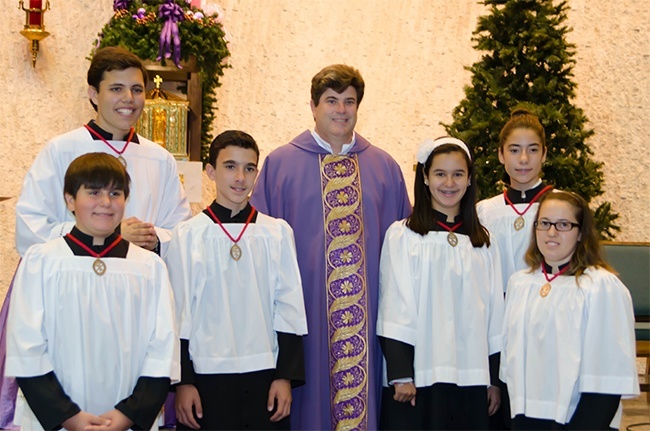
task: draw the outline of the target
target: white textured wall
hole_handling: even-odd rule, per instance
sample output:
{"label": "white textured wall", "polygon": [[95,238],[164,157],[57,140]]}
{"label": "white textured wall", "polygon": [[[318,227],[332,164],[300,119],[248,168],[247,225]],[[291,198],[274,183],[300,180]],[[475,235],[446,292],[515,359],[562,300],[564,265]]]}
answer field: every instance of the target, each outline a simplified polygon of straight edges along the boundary
{"label": "white textured wall", "polygon": [[[310,78],[325,65],[342,61],[360,69],[366,81],[366,94],[360,109],[357,131],[393,155],[401,165],[410,190],[412,186],[414,151],[421,139],[443,134],[439,121],[450,122],[452,110],[463,96],[462,86],[469,82],[469,74],[462,68],[480,58],[470,40],[478,16],[485,13],[484,6],[473,0],[304,0],[223,0],[227,28],[231,34],[232,68],[227,70],[219,94],[219,110],[214,132],[236,127],[250,132],[262,146],[263,156],[313,124],[309,108]],[[0,204],[0,298],[4,295],[19,256],[14,251],[14,207],[24,174],[47,139],[84,123],[94,114],[86,100],[85,74],[89,63],[85,58],[98,31],[112,14],[112,0],[52,0],[52,10],[46,14],[46,27],[53,34],[43,42],[36,68],[32,69],[26,40],[20,35],[25,15],[17,9],[18,0],[8,0],[0,17],[0,101],[0,169],[0,196],[15,196]],[[650,158],[645,152],[650,134],[650,122],[645,109],[650,106],[650,67],[649,30],[650,14],[642,1],[624,0],[613,2],[571,0],[570,24],[575,30],[569,37],[578,46],[575,79],[579,85],[575,103],[583,108],[597,134],[589,141],[598,160],[605,161],[606,198],[620,214],[623,231],[617,239],[631,241],[650,241],[650,221],[648,215]]]}

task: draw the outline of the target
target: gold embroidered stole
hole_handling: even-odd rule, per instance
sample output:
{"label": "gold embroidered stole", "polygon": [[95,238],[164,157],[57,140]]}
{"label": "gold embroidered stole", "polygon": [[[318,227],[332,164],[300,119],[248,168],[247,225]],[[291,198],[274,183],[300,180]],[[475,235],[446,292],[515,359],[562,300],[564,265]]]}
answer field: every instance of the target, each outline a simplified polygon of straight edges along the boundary
{"label": "gold embroidered stole", "polygon": [[367,429],[368,381],[368,303],[366,273],[366,258],[363,232],[362,191],[357,154],[343,156],[337,155],[320,155],[321,184],[325,225],[327,306],[328,322],[330,383],[330,395],[333,430]]}

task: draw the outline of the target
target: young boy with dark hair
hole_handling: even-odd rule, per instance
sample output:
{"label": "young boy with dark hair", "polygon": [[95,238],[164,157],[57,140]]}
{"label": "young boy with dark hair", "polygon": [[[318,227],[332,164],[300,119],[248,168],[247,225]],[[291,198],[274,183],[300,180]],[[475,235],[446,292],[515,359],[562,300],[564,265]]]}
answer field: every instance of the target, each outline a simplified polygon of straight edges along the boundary
{"label": "young boy with dark hair", "polygon": [[166,397],[171,379],[179,379],[178,342],[174,321],[173,297],[165,265],[160,257],[125,240],[116,230],[122,220],[126,200],[130,193],[129,175],[116,158],[104,153],[88,153],[74,160],[67,169],[64,182],[64,202],[76,219],[75,226],[63,237],[30,247],[19,265],[12,294],[8,320],[6,375],[15,377],[24,395],[19,399],[15,423],[26,429],[84,429],[90,425],[95,430],[151,429]]}
{"label": "young boy with dark hair", "polygon": [[304,384],[304,367],[301,335],[308,333],[301,284],[292,230],[286,222],[260,213],[247,202],[258,171],[259,150],[253,138],[242,131],[226,131],[215,138],[210,147],[210,161],[206,168],[207,175],[216,185],[216,200],[201,213],[176,227],[167,256],[180,328],[182,379],[176,390],[177,429],[287,429],[291,403],[291,387]]}

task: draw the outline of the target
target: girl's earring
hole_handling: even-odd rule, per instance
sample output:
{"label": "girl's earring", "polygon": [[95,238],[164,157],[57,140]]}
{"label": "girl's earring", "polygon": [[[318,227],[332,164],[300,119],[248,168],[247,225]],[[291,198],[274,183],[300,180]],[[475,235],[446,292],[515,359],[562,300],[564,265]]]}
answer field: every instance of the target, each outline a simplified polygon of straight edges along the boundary
{"label": "girl's earring", "polygon": [[429,182],[426,180],[425,179],[424,184],[427,186],[429,186]]}
{"label": "girl's earring", "polygon": [[471,181],[468,181],[468,187],[471,186]]}

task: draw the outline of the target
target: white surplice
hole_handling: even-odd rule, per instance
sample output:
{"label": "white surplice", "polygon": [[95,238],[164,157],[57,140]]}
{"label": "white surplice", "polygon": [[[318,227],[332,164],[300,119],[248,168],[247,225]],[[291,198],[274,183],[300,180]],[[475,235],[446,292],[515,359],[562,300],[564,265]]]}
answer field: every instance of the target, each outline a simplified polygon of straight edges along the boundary
{"label": "white surplice", "polygon": [[[44,244],[36,244],[28,250],[17,271],[8,319],[6,375],[12,377],[35,377],[54,372],[67,395],[83,410],[95,414],[101,414],[113,409],[118,402],[131,395],[139,377],[168,377],[175,381],[180,379],[179,342],[175,326],[173,296],[164,262],[155,254],[129,243],[127,258],[102,258],[107,267],[105,275],[99,276],[93,271],[94,257],[75,256],[62,237]],[[43,429],[27,405],[16,407],[24,415],[17,419],[23,429]],[[18,403],[24,402],[24,398],[19,397]]]}
{"label": "white surplice", "polygon": [[[568,423],[573,415],[582,392],[621,395],[623,399],[638,396],[639,390],[636,362],[633,306],[629,291],[616,276],[604,269],[588,268],[576,284],[575,276],[560,276],[551,282],[551,290],[545,298],[540,295],[540,288],[548,282],[540,269],[531,274],[528,270],[517,272],[509,281],[504,324],[504,346],[502,351],[500,377],[508,386],[512,417],[522,414],[532,418],[552,420],[561,424]],[[621,415],[617,415],[610,426],[618,428]]]}
{"label": "white surplice", "polygon": [[[93,140],[91,134],[84,126],[57,137],[48,142],[36,158],[24,179],[21,193],[16,206],[16,248],[22,257],[29,246],[57,238],[69,233],[75,223],[74,217],[67,208],[63,195],[63,187],[65,172],[72,161],[79,156],[91,152],[103,152],[116,156],[116,153],[101,140]],[[159,145],[138,135],[139,144],[130,143],[122,155],[127,163],[127,170],[131,178],[130,195],[127,201],[124,218],[135,216],[142,221],[154,224],[161,243],[161,256],[165,253],[172,229],[181,221],[189,219],[191,214],[188,202],[180,182],[175,160],[171,154]],[[125,147],[126,141],[107,141],[119,151]]]}
{"label": "white surplice", "polygon": [[[278,352],[276,331],[299,335],[307,335],[307,327],[301,280],[297,263],[293,232],[285,221],[259,213],[256,222],[250,224],[237,244],[241,249],[241,258],[236,262],[229,253],[233,243],[220,226],[204,213],[199,213],[191,219],[178,225],[175,230],[166,258],[176,301],[177,319],[180,325],[180,338],[189,340],[189,350],[195,372],[201,374],[243,373],[275,368]],[[241,223],[227,223],[222,226],[236,239],[245,225]]]}
{"label": "white surplice", "polygon": [[[501,256],[501,262],[503,285],[503,289],[505,293],[508,280],[514,273],[527,267],[524,256],[529,246],[534,230],[533,224],[539,206],[539,202],[534,202],[522,217],[525,223],[523,228],[517,232],[514,227],[515,220],[520,217],[511,207],[505,203],[503,193],[477,203],[477,214],[482,225],[488,229],[492,238],[497,240]],[[519,212],[523,212],[529,206],[528,202],[513,205]]]}
{"label": "white surplice", "polygon": [[[498,249],[494,242],[488,247],[474,248],[467,235],[457,234],[458,244],[453,248],[447,241],[448,231],[430,232],[423,236],[410,230],[402,220],[392,224],[386,233],[381,258],[379,310],[377,326],[377,335],[415,346],[415,386],[424,387],[441,382],[467,386],[490,385],[488,356],[500,351],[503,312],[504,308]],[[384,368],[384,386],[388,385]]]}

